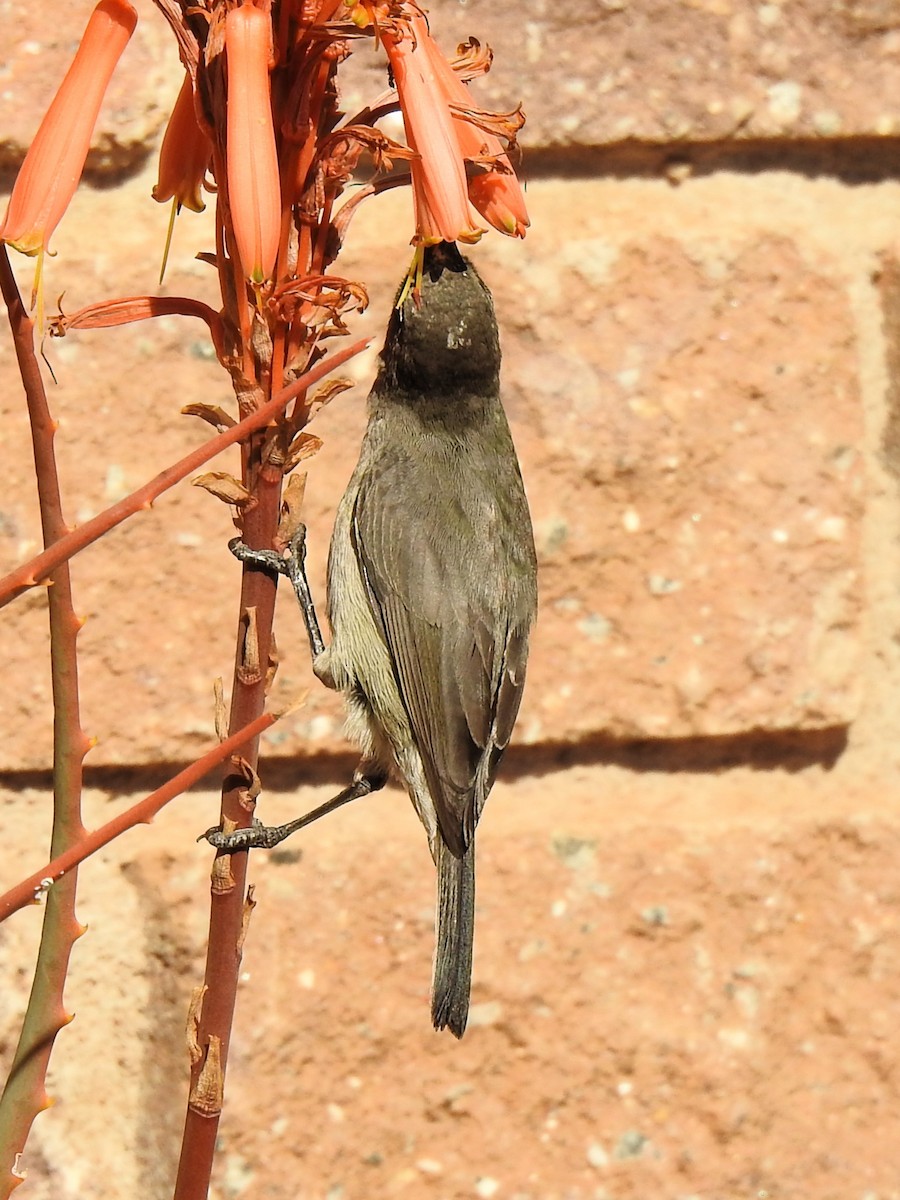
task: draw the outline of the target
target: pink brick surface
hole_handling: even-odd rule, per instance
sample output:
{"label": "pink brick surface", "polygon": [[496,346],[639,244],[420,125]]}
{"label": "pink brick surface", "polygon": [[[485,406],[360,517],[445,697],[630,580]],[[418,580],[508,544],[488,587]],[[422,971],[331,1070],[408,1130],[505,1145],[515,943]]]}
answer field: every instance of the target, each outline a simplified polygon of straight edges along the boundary
{"label": "pink brick surface", "polygon": [[526,737],[554,739],[581,735],[684,736],[842,724],[856,714],[862,588],[860,550],[863,480],[861,409],[851,312],[842,291],[803,262],[790,242],[774,239],[700,257],[662,239],[623,247],[602,284],[574,265],[558,269],[539,309],[533,302],[521,316],[508,362],[511,387],[536,438],[524,445],[541,549],[543,606],[525,724]]}
{"label": "pink brick surface", "polygon": [[[627,189],[585,178],[530,187],[533,229],[523,245],[488,237],[472,254],[494,289],[505,349],[504,387],[531,498],[541,562],[541,609],[518,738],[537,745],[612,739],[739,735],[758,730],[811,730],[853,722],[862,698],[866,566],[862,544],[868,443],[861,380],[869,381],[869,426],[882,420],[878,337],[857,341],[875,253],[892,239],[874,192],[862,232],[841,211],[855,194],[734,175],[717,192]],[[521,8],[514,23],[489,4],[433,4],[432,24],[445,45],[479,30],[496,47],[497,67],[483,98],[502,107],[522,95],[530,109],[532,145],[597,144],[624,136],[616,123],[627,109],[646,138],[677,137],[666,112],[693,113],[689,137],[724,136],[723,114],[709,109],[717,94],[763,96],[793,75],[773,65],[771,46],[805,79],[800,118],[780,134],[809,133],[803,121],[826,103],[846,114],[845,132],[873,130],[897,60],[898,18],[874,5],[745,7],[714,0],[707,4],[603,4],[576,29],[572,11]],[[99,739],[94,764],[176,760],[193,756],[211,735],[212,681],[232,668],[237,570],[223,548],[233,529],[226,507],[186,485],[77,561],[76,603],[89,620],[81,638],[85,725]],[[209,360],[202,327],[172,321],[79,336],[51,349],[61,386],[51,391],[70,521],[82,521],[206,437],[208,428],[177,414],[186,402],[232,403],[223,375]],[[106,295],[153,292],[166,215],[148,199],[153,168],[118,191],[81,192],[57,240],[61,255],[48,265],[48,287],[71,309]],[[7,684],[0,702],[0,767],[39,767],[48,761],[49,692],[43,598],[36,592],[5,612],[0,634]],[[311,465],[308,499],[313,583],[322,598],[324,559],[335,505],[355,461],[373,355],[350,369],[360,386],[318,419],[327,448]],[[311,680],[302,626],[286,594],[277,624],[281,663],[273,703],[287,702],[311,686],[306,707],[268,737],[271,749],[286,754],[344,750],[340,703]],[[26,425],[9,346],[0,347],[4,488],[0,501],[0,568],[33,554],[38,538]],[[393,291],[408,259],[409,198],[383,197],[351,236],[344,271],[369,285],[373,308],[358,328],[380,338]],[[134,109],[113,100],[107,130],[134,130],[148,152],[165,89],[145,68],[160,21],[148,5],[121,83]],[[208,269],[190,259],[211,243],[201,219],[180,222],[166,290],[211,297]],[[22,96],[20,130],[34,128],[38,93],[24,84],[26,56],[54,65],[28,47],[36,34],[22,8],[16,21],[10,92]],[[66,12],[43,49],[67,57],[83,20]],[[733,135],[776,133],[763,108]],[[178,82],[170,63],[159,77]]]}
{"label": "pink brick surface", "polygon": [[472,34],[495,49],[495,66],[477,91],[486,105],[506,109],[523,100],[528,117],[522,144],[540,147],[593,147],[630,140],[658,142],[739,138],[843,137],[860,133],[886,135],[900,131],[900,119],[894,99],[900,92],[900,10],[893,0],[861,0],[845,3],[799,0],[788,3],[752,3],[747,0],[595,0],[582,4],[548,4],[541,0],[525,0],[513,8],[487,0],[436,0],[428,6],[433,30],[447,50]]}
{"label": "pink brick surface", "polygon": [[[742,139],[842,138],[861,134],[887,136],[900,132],[900,116],[892,99],[900,93],[900,13],[893,0],[850,0],[846,3],[798,0],[757,4],[739,0],[598,0],[582,5],[549,5],[540,0],[524,0],[513,8],[487,0],[434,0],[427,6],[434,34],[448,52],[471,35],[490,45],[495,53],[494,68],[474,89],[482,104],[507,111],[522,100],[529,119],[521,140],[524,146],[580,149],[625,142],[673,142]],[[17,162],[71,57],[92,5],[86,3],[54,5],[52,22],[46,20],[47,7],[11,0],[2,15],[5,73],[0,98],[0,164]],[[151,2],[139,3],[139,28],[121,64],[104,109],[91,162],[96,170],[118,169],[141,158],[143,142],[160,129],[181,77],[172,37]],[[384,58],[363,47],[344,83],[344,99],[349,112],[386,86]]]}
{"label": "pink brick surface", "polygon": [[[533,193],[536,232],[524,247],[496,243],[474,253],[493,289],[504,335],[504,389],[530,495],[541,563],[541,607],[518,738],[535,743],[614,737],[678,737],[828,726],[852,721],[859,704],[860,625],[863,608],[860,525],[863,509],[862,413],[852,309],[833,270],[816,269],[786,238],[691,239],[603,240],[604,213],[583,216],[578,238],[562,249],[554,236],[553,216],[569,222],[588,205],[558,188]],[[81,638],[86,724],[101,740],[91,759],[98,763],[182,758],[210,736],[212,680],[232,668],[237,572],[223,545],[233,531],[226,506],[185,484],[76,561],[76,603],[89,620]],[[83,334],[51,348],[61,383],[50,397],[63,422],[58,441],[72,518],[83,519],[206,437],[206,427],[177,413],[192,399],[230,404],[218,368],[202,358],[202,328],[169,321],[110,333]],[[42,596],[34,594],[5,612],[2,649],[7,666],[5,766],[45,762],[49,700]],[[361,386],[320,415],[314,427],[327,444],[311,465],[307,496],[313,582],[320,600],[333,510],[355,460],[373,361],[355,367]],[[340,704],[311,678],[301,621],[285,591],[277,626],[281,663],[273,702],[281,705],[311,687],[307,705],[269,737],[274,751],[344,750]],[[0,551],[9,566],[32,552],[37,538],[26,430],[9,354],[1,360],[7,478]],[[365,328],[379,336],[405,252],[379,250],[369,231],[348,266],[365,276],[375,301]],[[118,291],[138,290],[142,255],[117,245]],[[171,277],[171,290],[196,290],[203,274]],[[105,286],[89,274],[76,282],[90,296]],[[142,251],[151,257],[157,235],[148,224]],[[56,269],[72,268],[71,249]]]}

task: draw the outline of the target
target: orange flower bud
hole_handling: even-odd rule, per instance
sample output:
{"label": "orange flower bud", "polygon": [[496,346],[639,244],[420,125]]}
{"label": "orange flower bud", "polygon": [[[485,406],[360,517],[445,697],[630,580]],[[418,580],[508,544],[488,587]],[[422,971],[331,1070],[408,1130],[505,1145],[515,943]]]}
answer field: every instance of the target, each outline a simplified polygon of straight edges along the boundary
{"label": "orange flower bud", "polygon": [[[523,238],[530,223],[522,191],[516,176],[511,168],[507,171],[492,170],[471,176],[468,182],[468,192],[470,201],[483,218],[494,228],[507,235]],[[509,166],[507,156],[503,155],[499,160]]]}
{"label": "orange flower bud", "polygon": [[159,162],[158,181],[152,192],[153,198],[160,203],[174,198],[178,208],[185,207],[195,212],[202,212],[206,206],[201,196],[201,186],[210,160],[211,144],[205,132],[198,124],[194,107],[193,88],[190,76],[187,72],[170,117],[162,143]]}
{"label": "orange flower bud", "polygon": [[0,238],[24,253],[34,255],[46,249],[49,239],[69,205],[81,176],[100,106],[113,71],[136,25],[137,13],[128,0],[100,0],[92,14],[74,59],[32,142],[17,178],[0,232]]}
{"label": "orange flower bud", "polygon": [[246,4],[227,13],[225,24],[225,43],[228,73],[227,96],[227,177],[230,212],[238,251],[244,273],[251,281],[258,284],[271,277],[275,268],[281,225],[281,201],[279,171],[270,95],[269,70],[271,39],[270,18],[266,12]]}

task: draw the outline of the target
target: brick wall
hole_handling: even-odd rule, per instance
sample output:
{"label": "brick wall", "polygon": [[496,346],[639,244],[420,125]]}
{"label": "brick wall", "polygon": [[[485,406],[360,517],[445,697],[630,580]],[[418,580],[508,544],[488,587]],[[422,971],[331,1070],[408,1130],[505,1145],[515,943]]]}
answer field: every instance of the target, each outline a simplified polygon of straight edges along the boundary
{"label": "brick wall", "polygon": [[[448,49],[471,33],[494,46],[496,67],[477,93],[486,105],[508,110],[522,98],[529,118],[522,137],[533,227],[523,244],[489,236],[471,254],[493,290],[503,330],[505,394],[530,493],[541,564],[541,613],[518,740],[539,747],[577,744],[611,753],[636,740],[678,752],[687,739],[764,739],[833,752],[848,732],[891,755],[889,704],[897,668],[897,396],[900,200],[900,13],[884,0],[753,5],[729,0],[601,0],[582,6],[431,3],[432,29]],[[81,640],[85,727],[100,740],[90,764],[143,764],[191,758],[212,736],[212,679],[230,676],[238,570],[223,546],[232,529],[226,508],[186,484],[82,556],[75,571],[76,604],[89,619]],[[140,483],[207,435],[178,409],[194,400],[228,404],[228,388],[196,327],[172,321],[77,336],[47,350],[60,384],[51,391],[70,520],[81,520]],[[149,3],[98,132],[94,170],[102,189],[81,188],[48,267],[48,297],[64,291],[68,310],[104,296],[154,290],[166,216],[149,198],[157,139],[180,69]],[[49,688],[43,596],[36,591],[3,614],[2,768],[37,769],[48,763]],[[60,12],[52,46],[25,3],[16,5],[10,78],[0,100],[1,162],[15,163],[78,36],[84,13]],[[351,367],[361,386],[316,420],[327,447],[310,467],[308,491],[312,573],[319,595],[333,509],[355,459],[373,355]],[[34,553],[38,539],[27,431],[10,346],[0,346],[5,491],[0,499],[0,567],[7,569]],[[409,197],[392,194],[368,207],[352,234],[340,269],[368,283],[373,304],[360,329],[378,333],[408,259]],[[271,755],[343,751],[337,700],[315,685],[306,706],[269,736]],[[180,221],[165,290],[212,297],[211,272],[191,257],[211,244],[207,220],[187,215]],[[289,701],[310,684],[301,622],[284,595],[277,627],[281,662],[274,703]],[[383,65],[364,52],[347,84],[346,107],[384,86]]]}
{"label": "brick wall", "polygon": [[[279,854],[251,856],[259,906],[246,943],[214,1194],[283,1197],[471,1196],[685,1200],[748,1196],[898,1200],[895,1030],[900,993],[896,860],[900,414],[900,11],[895,0],[594,0],[584,5],[431,0],[432,26],[448,48],[472,32],[495,46],[496,66],[479,95],[501,109],[523,99],[531,231],[523,244],[489,236],[471,253],[494,292],[503,332],[505,394],[531,497],[541,561],[541,614],[518,738],[479,831],[479,901],[471,1030],[462,1046],[433,1034],[427,1021],[433,874],[421,829],[405,798],[389,790],[310,830]],[[73,953],[65,1006],[79,1016],[55,1047],[49,1089],[60,1102],[36,1123],[26,1158],[28,1196],[104,1200],[171,1195],[186,1090],[185,1011],[204,964],[210,850],[193,839],[219,812],[214,779],[206,791],[167,807],[156,822],[93,857],[79,875],[78,917],[91,929]],[[226,506],[184,484],[74,561],[85,729],[98,739],[84,820],[92,828],[213,739],[212,680],[231,675],[239,568],[224,548],[233,529]],[[201,326],[168,319],[48,345],[58,385],[49,387],[69,521],[83,521],[204,439],[209,429],[178,412],[188,402],[232,403]],[[142,18],[96,136],[95,187],[80,189],[47,265],[47,294],[72,310],[97,298],[153,291],[168,215],[150,201],[156,141],[180,79],[172,47],[150,0],[137,0]],[[49,813],[50,706],[45,597],[35,589],[0,616],[0,760],[7,881],[40,865]],[[276,705],[310,688],[308,704],[270,732],[264,766],[265,820],[285,820],[319,803],[347,779],[339,705],[310,679],[303,627],[289,594],[281,596]],[[1,13],[0,169],[18,162],[91,4],[41,6],[10,0]],[[0,571],[28,558],[39,544],[27,425],[8,338],[0,335]],[[349,368],[359,385],[315,420],[326,447],[311,463],[307,494],[312,578],[319,595],[333,510],[356,457],[373,354]],[[357,329],[378,336],[408,257],[409,198],[395,193],[361,211],[340,267],[368,284],[373,303]],[[5,925],[0,942],[0,1045],[12,1048],[26,999],[41,913],[30,909]],[[192,256],[212,244],[208,219],[180,219],[164,291],[215,300],[210,271]],[[385,85],[382,68],[364,51],[347,89],[347,107]]]}

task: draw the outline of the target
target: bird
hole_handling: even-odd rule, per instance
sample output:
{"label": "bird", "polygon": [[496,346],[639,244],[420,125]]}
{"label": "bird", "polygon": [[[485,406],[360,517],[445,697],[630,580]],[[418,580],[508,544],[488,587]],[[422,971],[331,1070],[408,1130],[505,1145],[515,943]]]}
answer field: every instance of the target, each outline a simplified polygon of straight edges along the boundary
{"label": "bird", "polygon": [[433,1026],[463,1037],[470,1001],[475,910],[475,832],[502,756],[508,746],[522,698],[530,634],[537,613],[537,565],[531,521],[519,463],[500,396],[500,345],[492,297],[480,276],[452,242],[424,247],[416,287],[402,287],[390,317],[378,373],[368,399],[368,421],[356,467],[337,510],[328,557],[326,610],[333,637],[324,645],[304,573],[305,531],[301,528],[287,566],[306,617],[316,677],[345,696],[348,734],[362,752],[351,786],[310,815],[274,829],[291,832],[322,813],[383,786],[391,776],[403,784],[425,829],[437,877],[436,936],[431,1002]]}

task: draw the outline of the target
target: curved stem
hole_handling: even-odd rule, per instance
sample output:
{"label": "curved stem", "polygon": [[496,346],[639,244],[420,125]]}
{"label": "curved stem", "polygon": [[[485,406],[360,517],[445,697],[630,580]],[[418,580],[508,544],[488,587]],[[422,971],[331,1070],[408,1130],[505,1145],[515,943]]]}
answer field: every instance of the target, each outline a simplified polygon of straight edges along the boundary
{"label": "curved stem", "polygon": [[[50,1104],[44,1083],[56,1035],[71,1019],[64,1006],[63,993],[72,947],[84,930],[75,917],[76,873],[72,872],[48,900],[30,996],[10,1072],[0,1100],[0,1197],[7,1197],[23,1178],[17,1167],[35,1116]],[[68,563],[62,562],[54,569],[48,598],[52,688],[54,719],[53,750],[54,793],[51,856],[60,855],[83,835],[81,804],[83,758],[90,745],[80,726],[76,640],[82,623],[74,612]],[[51,415],[34,349],[33,325],[23,307],[4,246],[0,252],[0,289],[6,302],[29,413],[44,545],[50,547],[66,534],[54,448],[55,423]]]}
{"label": "curved stem", "polygon": [[[202,1053],[192,1065],[190,1088],[174,1200],[206,1200],[224,1091],[224,1079],[235,1006],[246,912],[245,890],[248,855],[246,851],[217,855],[212,871],[209,937],[204,982],[206,989],[196,1037]],[[245,566],[242,583],[230,727],[247,723],[264,706],[269,666],[272,625],[277,582],[272,575]],[[256,491],[257,504],[245,514],[243,538],[253,548],[271,547],[279,519],[281,475],[264,469],[258,475]],[[224,781],[221,808],[223,829],[248,826],[255,805],[245,777],[233,774]],[[242,745],[241,756],[254,772],[258,759],[258,737]]]}

